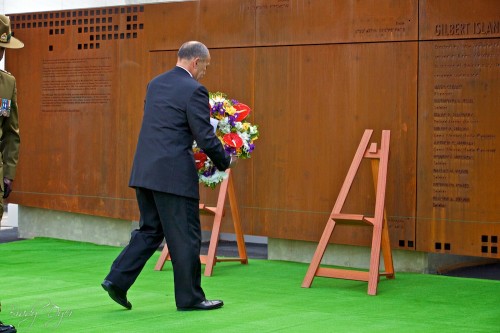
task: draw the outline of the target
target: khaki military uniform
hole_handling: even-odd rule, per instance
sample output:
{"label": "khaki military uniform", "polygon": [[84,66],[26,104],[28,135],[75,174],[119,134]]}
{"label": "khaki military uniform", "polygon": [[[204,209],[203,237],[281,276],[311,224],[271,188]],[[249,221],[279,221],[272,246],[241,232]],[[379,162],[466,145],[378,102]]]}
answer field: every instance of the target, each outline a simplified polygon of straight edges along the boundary
{"label": "khaki military uniform", "polygon": [[[19,154],[20,137],[19,132],[18,115],[17,96],[16,81],[14,76],[7,72],[0,70],[0,156],[0,183],[2,194],[4,189],[3,178],[5,177],[14,181]],[[0,207],[0,219],[3,214],[3,201]]]}

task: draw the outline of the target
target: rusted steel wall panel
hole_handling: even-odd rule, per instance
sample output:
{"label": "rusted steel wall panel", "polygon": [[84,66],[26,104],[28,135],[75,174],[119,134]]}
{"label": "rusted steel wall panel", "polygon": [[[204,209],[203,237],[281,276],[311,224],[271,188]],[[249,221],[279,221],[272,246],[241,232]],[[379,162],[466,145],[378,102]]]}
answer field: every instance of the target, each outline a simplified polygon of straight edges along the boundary
{"label": "rusted steel wall panel", "polygon": [[417,239],[417,249],[430,252],[463,254],[477,256],[498,257],[498,238],[500,234],[500,216],[498,208],[500,204],[500,156],[498,152],[500,145],[500,117],[498,113],[500,102],[500,1],[487,0],[473,3],[450,1],[422,1],[420,11],[419,76],[418,127],[417,221],[416,225]]}
{"label": "rusted steel wall panel", "polygon": [[[211,49],[212,61],[203,82],[210,91],[222,91],[252,107],[251,121],[259,125],[261,134],[252,158],[238,163],[233,171],[244,233],[288,239],[318,241],[365,128],[375,129],[373,141],[379,141],[382,129],[392,130],[386,206],[394,248],[484,256],[493,256],[498,234],[499,177],[496,173],[499,119],[495,105],[499,105],[499,2],[492,0],[470,2],[442,1],[394,1],[208,0],[11,15],[14,31],[27,47],[7,53],[7,68],[17,77],[23,145],[12,201],[23,205],[126,219],[138,219],[133,190],[126,186],[142,116],[143,99],[148,80],[175,65],[176,51],[182,42],[193,39],[203,41]],[[371,214],[374,204],[374,194],[369,166],[363,164],[345,206],[346,212]],[[344,232],[336,233],[333,242],[352,244],[368,244],[371,230],[342,226]],[[214,205],[217,193],[201,188],[202,202]],[[439,158],[447,153],[472,157],[467,160]],[[445,129],[449,122],[465,131]],[[229,215],[223,231],[232,231]],[[205,229],[211,225],[204,219]]]}

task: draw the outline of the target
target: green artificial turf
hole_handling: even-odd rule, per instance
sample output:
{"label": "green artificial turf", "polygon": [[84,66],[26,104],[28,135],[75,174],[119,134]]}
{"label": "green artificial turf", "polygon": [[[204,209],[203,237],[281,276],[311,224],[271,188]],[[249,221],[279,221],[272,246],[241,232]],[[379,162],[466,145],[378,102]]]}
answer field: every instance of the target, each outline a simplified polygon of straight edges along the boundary
{"label": "green artificial turf", "polygon": [[177,311],[173,297],[173,276],[170,262],[166,263],[162,272],[153,269],[160,252],[154,255],[127,294],[134,308],[130,311],[122,308],[111,300],[100,285],[121,248],[44,238],[0,244],[0,298],[1,304],[0,321],[15,325],[19,332],[107,332],[356,332],[500,332],[500,281],[462,278],[396,272],[396,280],[380,279],[377,296],[367,296],[367,282],[315,277],[311,288],[301,288],[302,281],[308,268],[308,264],[265,260],[250,260],[248,265],[232,262],[218,263],[214,268],[212,277],[203,277],[202,283],[208,299],[223,299],[226,305],[220,310],[181,312]]}

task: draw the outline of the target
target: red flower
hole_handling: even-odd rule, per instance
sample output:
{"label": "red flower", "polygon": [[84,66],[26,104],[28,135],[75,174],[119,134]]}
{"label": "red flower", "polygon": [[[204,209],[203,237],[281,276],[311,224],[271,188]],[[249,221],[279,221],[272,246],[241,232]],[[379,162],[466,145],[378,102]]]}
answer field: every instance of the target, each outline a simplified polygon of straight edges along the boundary
{"label": "red flower", "polygon": [[236,109],[236,113],[233,115],[236,117],[236,121],[238,121],[240,122],[248,116],[251,110],[250,107],[242,103],[238,103],[232,106]]}
{"label": "red flower", "polygon": [[206,160],[207,162],[207,156],[206,154],[201,152],[196,152],[198,153],[194,153],[195,162],[197,170],[202,169]]}
{"label": "red flower", "polygon": [[243,140],[235,133],[228,133],[223,136],[223,140],[225,144],[229,146],[234,148],[238,148],[242,147],[243,143]]}

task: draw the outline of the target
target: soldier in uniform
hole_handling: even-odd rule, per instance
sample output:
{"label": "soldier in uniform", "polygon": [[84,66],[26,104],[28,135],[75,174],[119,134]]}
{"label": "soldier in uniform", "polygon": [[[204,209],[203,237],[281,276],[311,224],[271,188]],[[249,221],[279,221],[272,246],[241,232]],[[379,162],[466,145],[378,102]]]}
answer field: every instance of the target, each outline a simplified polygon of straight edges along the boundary
{"label": "soldier in uniform", "polygon": [[[12,190],[12,184],[15,177],[16,166],[18,161],[20,140],[18,120],[17,94],[15,77],[10,73],[0,70],[0,98],[1,102],[0,107],[0,179],[4,179],[0,184],[3,193],[2,198],[7,198]],[[10,21],[9,17],[0,14],[0,60],[4,58],[5,48],[14,49],[18,49],[25,46],[22,42],[12,36]],[[3,199],[0,206],[0,217],[3,216]]]}
{"label": "soldier in uniform", "polygon": [[[0,70],[0,97],[1,101],[0,108],[0,179],[3,179],[0,185],[3,192],[3,198],[7,198],[12,190],[12,185],[15,175],[15,169],[18,161],[20,138],[19,134],[17,101],[16,82],[15,78],[10,73]],[[6,16],[0,14],[0,60],[3,59],[5,48],[9,48],[14,49],[21,48],[25,45],[20,41],[12,36],[10,24],[10,19]],[[12,325],[5,324],[0,321],[0,332],[11,333],[17,332],[16,328]],[[0,220],[3,215],[3,199],[0,201]]]}

